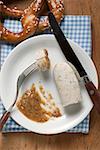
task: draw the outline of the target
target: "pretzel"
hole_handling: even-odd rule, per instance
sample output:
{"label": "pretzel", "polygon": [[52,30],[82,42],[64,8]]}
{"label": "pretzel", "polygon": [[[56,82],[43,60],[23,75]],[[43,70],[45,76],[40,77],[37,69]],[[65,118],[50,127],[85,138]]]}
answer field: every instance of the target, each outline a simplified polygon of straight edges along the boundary
{"label": "pretzel", "polygon": [[[48,4],[51,11],[54,15],[58,23],[63,19],[64,9],[63,0],[48,0]],[[43,31],[49,28],[50,26],[48,17],[47,16],[42,20],[40,20],[38,27],[38,31]]]}
{"label": "pretzel", "polygon": [[[17,43],[25,39],[31,35],[34,34],[37,28],[39,21],[39,19],[37,17],[41,7],[43,4],[44,0],[37,0],[34,2],[32,2],[30,6],[26,9],[25,8],[23,15],[22,13],[21,21],[23,29],[22,31],[18,33],[14,33],[8,30],[4,27],[2,23],[0,23],[0,39],[3,40],[13,43]],[[15,16],[15,13],[11,13],[14,14]]]}
{"label": "pretzel", "polygon": [[[21,18],[20,22],[21,21],[23,29],[22,31],[18,33],[14,33],[6,29],[0,21],[0,40],[8,41],[9,42],[13,43],[17,43],[25,39],[36,32],[36,31],[39,32],[43,31],[48,28],[50,27],[48,17],[43,17],[45,18],[41,20],[37,19],[41,12],[41,10],[45,3],[45,0],[34,0],[36,1],[32,2],[30,6],[24,10],[25,11],[15,8],[11,9],[4,5],[3,2],[0,1],[0,8],[2,16],[5,15],[17,18]],[[48,4],[51,10],[55,16],[57,21],[60,22],[61,18],[62,20],[64,10],[63,1],[64,0],[48,0]]]}
{"label": "pretzel", "polygon": [[23,10],[21,10],[16,7],[12,8],[12,9],[8,7],[5,5],[4,4],[1,0],[0,2],[0,11],[1,15],[5,16],[3,15],[5,15],[17,18],[20,18],[23,14]]}

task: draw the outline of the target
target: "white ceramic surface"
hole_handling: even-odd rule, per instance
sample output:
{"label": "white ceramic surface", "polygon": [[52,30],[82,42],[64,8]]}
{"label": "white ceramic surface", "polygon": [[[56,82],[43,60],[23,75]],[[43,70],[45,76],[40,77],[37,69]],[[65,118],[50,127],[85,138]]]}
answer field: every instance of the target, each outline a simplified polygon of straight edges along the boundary
{"label": "white ceramic surface", "polygon": [[[46,49],[48,50],[49,55],[51,62],[51,67],[50,71],[45,74],[37,71],[31,74],[30,76],[23,84],[20,91],[20,94],[24,92],[27,89],[31,87],[32,83],[34,83],[38,84],[38,81],[42,81],[41,82],[48,91],[51,92],[57,104],[60,108],[62,112],[62,116],[53,120],[50,120],[44,123],[38,123],[30,120],[21,113],[15,106],[11,115],[12,118],[19,124],[25,128],[30,130],[31,131],[42,134],[54,134],[63,132],[74,127],[80,123],[88,114],[91,110],[93,106],[93,105],[90,99],[84,86],[81,86],[82,100],[80,104],[75,105],[67,107],[63,109],[61,105],[61,101],[57,90],[54,82],[53,73],[53,68],[56,63],[61,63],[59,62],[67,61],[66,60],[54,36],[53,35],[49,35],[45,34],[47,35],[41,35],[30,38],[19,44],[19,45],[14,48],[5,61],[1,69],[0,82],[1,82],[0,89],[0,93],[3,104],[7,110],[14,100],[16,89],[16,81],[19,74],[27,67],[33,62],[36,57],[36,53],[41,50]],[[91,79],[96,86],[97,88],[98,86],[98,82],[97,73],[94,65],[92,61],[83,49],[78,45],[71,40],[68,39],[68,40],[76,54],[80,60],[88,74]]]}

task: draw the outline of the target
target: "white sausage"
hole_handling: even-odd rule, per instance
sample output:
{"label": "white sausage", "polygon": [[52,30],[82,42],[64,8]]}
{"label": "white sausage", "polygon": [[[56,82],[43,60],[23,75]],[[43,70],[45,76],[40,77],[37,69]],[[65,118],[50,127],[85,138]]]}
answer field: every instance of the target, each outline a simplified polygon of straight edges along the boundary
{"label": "white sausage", "polygon": [[81,100],[81,93],[79,83],[77,78],[74,72],[74,71],[71,66],[67,63],[60,63],[62,64],[57,64],[54,69],[54,76],[56,85],[61,98],[61,101],[63,106],[67,106],[73,104],[79,103]]}

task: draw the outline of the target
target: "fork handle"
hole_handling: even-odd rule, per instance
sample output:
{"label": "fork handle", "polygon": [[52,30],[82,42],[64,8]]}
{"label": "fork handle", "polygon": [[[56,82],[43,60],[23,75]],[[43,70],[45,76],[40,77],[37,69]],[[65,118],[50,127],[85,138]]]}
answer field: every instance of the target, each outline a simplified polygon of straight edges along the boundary
{"label": "fork handle", "polygon": [[8,119],[11,113],[10,111],[5,111],[5,112],[0,119],[0,130],[1,132],[4,125]]}

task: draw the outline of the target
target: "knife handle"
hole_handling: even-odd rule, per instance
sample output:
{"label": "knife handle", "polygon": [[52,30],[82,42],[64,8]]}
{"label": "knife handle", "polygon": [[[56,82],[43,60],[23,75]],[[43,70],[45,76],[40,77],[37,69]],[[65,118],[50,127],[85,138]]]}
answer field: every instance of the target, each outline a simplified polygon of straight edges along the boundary
{"label": "knife handle", "polygon": [[95,106],[99,114],[100,114],[100,91],[97,89],[96,88],[94,84],[90,81],[86,83],[85,82],[85,86],[91,99]]}
{"label": "knife handle", "polygon": [[0,130],[1,132],[4,125],[8,119],[10,115],[11,112],[7,111],[5,111],[5,112],[0,119]]}

